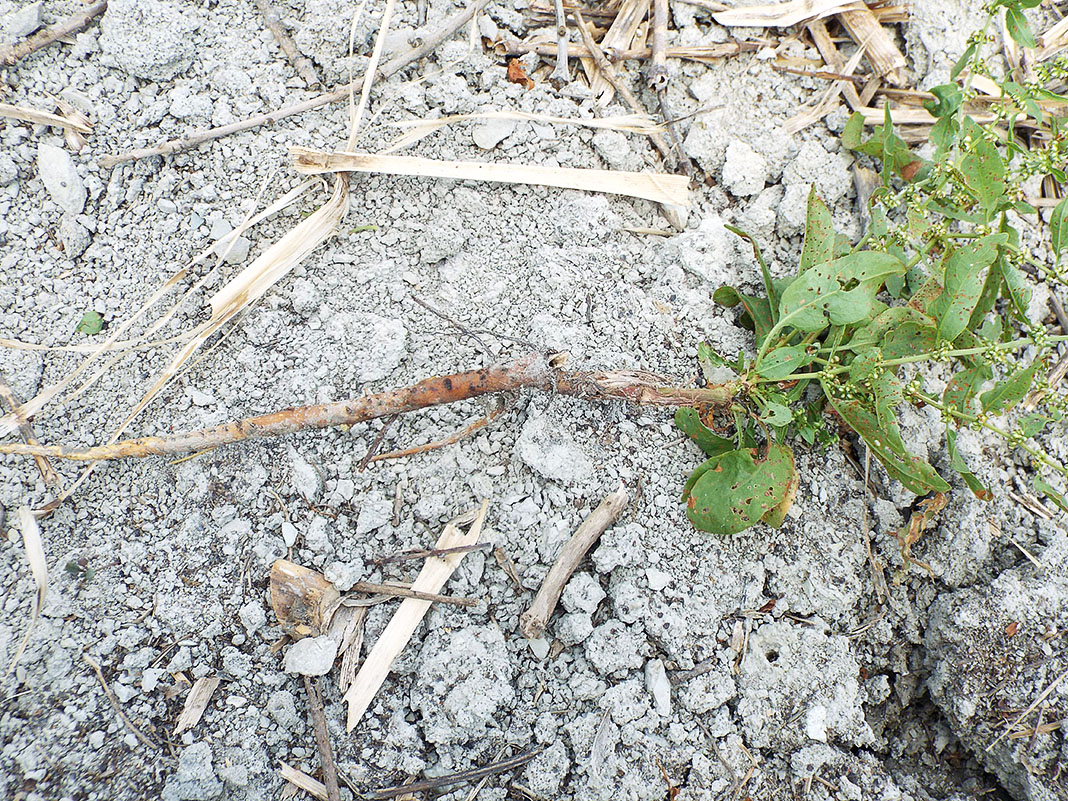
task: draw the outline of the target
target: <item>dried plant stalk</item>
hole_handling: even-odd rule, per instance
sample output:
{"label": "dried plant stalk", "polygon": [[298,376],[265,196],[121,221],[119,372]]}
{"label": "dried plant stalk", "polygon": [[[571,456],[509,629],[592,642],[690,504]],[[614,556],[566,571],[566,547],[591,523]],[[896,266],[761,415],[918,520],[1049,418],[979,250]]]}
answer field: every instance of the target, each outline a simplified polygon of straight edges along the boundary
{"label": "dried plant stalk", "polygon": [[20,443],[0,443],[0,454],[41,455],[74,460],[91,461],[193,452],[251,439],[294,433],[298,431],[355,423],[500,392],[507,392],[529,387],[592,400],[620,400],[635,404],[671,407],[695,405],[721,406],[730,403],[739,387],[733,382],[699,389],[671,386],[668,379],[640,371],[584,372],[552,368],[542,354],[532,354],[512,362],[500,363],[476,370],[425,379],[411,386],[328,404],[292,408],[207,429],[175,435],[124,440],[108,445],[84,448],[61,446],[32,446]]}
{"label": "dried plant stalk", "polygon": [[105,12],[108,3],[104,0],[89,7],[32,36],[18,44],[0,47],[0,64],[7,66],[13,65],[21,59],[45,47],[62,38],[78,32],[87,27],[91,21]]}
{"label": "dried plant stalk", "polygon": [[[623,0],[612,24],[603,37],[599,45],[603,52],[608,53],[619,50],[626,50],[633,47],[635,36],[642,21],[648,14],[651,0]],[[591,91],[598,100],[598,105],[607,106],[618,89],[601,68],[594,70],[587,67],[586,71],[589,78]],[[572,13],[581,14],[577,8]]]}
{"label": "dried plant stalk", "polygon": [[541,637],[561,595],[564,587],[588,551],[606,530],[617,521],[628,500],[627,492],[622,488],[608,495],[601,503],[583,522],[564,546],[544,580],[535,599],[527,611],[520,617],[520,627],[524,636],[530,639],[536,639]]}
{"label": "dried plant stalk", "polygon": [[530,184],[608,193],[641,198],[661,203],[684,206],[689,205],[689,178],[667,174],[567,168],[554,168],[535,165],[505,164],[435,160],[415,157],[353,153],[331,153],[295,147],[291,151],[297,171],[306,174],[319,174],[329,172],[360,172],[454,179]]}
{"label": "dried plant stalk", "polygon": [[838,14],[838,18],[857,44],[866,46],[866,56],[877,76],[882,77],[894,86],[902,86],[905,81],[903,70],[907,63],[905,57],[900,53],[888,31],[881,25],[873,13],[865,5],[858,9],[845,11]]}
{"label": "dried plant stalk", "polygon": [[22,106],[0,103],[0,118],[8,118],[36,124],[43,124],[77,131],[81,133],[91,133],[92,126],[79,119],[57,115]]}
{"label": "dried plant stalk", "polygon": [[800,23],[818,19],[847,10],[858,10],[866,7],[863,3],[852,0],[791,0],[791,2],[776,3],[732,9],[713,14],[713,19],[718,23],[725,26],[754,27],[791,27]]}
{"label": "dried plant stalk", "polygon": [[171,737],[176,737],[185,731],[192,729],[200,720],[213,694],[219,685],[221,680],[217,677],[200,677],[193,685],[188,694],[181,714]]}
{"label": "dried plant stalk", "polygon": [[[347,729],[351,731],[367,709],[387,675],[393,663],[402,651],[431,605],[429,601],[406,599],[400,606],[372,649],[344,697],[348,705]],[[435,593],[440,590],[464,557],[465,553],[453,553],[446,556],[429,558],[413,585],[413,589]],[[488,501],[484,501],[466,534],[453,523],[449,523],[436,543],[435,548],[444,549],[473,544],[478,540],[488,507]]]}

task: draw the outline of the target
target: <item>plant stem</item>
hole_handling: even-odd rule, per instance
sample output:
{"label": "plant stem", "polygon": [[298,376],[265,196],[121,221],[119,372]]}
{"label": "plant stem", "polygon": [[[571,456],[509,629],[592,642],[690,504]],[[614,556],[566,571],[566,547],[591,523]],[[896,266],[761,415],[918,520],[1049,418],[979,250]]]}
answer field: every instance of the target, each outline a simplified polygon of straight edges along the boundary
{"label": "plant stem", "polygon": [[332,403],[287,409],[202,430],[168,436],[123,440],[110,445],[82,448],[63,446],[46,446],[11,443],[0,444],[0,454],[42,455],[65,459],[88,461],[194,452],[240,441],[359,422],[492,394],[532,388],[593,400],[620,400],[635,404],[674,407],[694,405],[727,406],[743,386],[738,381],[702,388],[672,387],[668,379],[646,372],[625,370],[602,372],[573,371],[561,369],[543,355],[534,353],[512,361],[451,375],[428,378],[409,386]]}

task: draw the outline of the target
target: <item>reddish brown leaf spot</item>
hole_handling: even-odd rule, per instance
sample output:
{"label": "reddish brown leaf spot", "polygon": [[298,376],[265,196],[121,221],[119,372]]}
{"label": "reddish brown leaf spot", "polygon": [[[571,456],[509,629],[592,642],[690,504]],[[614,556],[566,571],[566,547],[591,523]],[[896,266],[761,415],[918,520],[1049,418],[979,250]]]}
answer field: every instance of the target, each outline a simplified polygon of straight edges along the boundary
{"label": "reddish brown leaf spot", "polygon": [[522,65],[518,59],[512,59],[507,62],[507,80],[512,83],[523,85],[528,90],[534,87],[535,83],[526,73]]}
{"label": "reddish brown leaf spot", "polygon": [[1013,621],[1006,627],[1005,632],[1006,637],[1010,638],[1014,636],[1017,632],[1019,625],[1018,621]]}
{"label": "reddish brown leaf spot", "polygon": [[915,160],[906,165],[901,168],[900,172],[903,179],[908,182],[911,182],[923,164],[920,160]]}

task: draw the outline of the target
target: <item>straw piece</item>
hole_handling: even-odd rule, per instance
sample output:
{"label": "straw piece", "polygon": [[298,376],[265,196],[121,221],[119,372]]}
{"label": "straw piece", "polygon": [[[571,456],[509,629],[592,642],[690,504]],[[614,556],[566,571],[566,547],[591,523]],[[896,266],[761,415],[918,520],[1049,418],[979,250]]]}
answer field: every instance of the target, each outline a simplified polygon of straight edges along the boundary
{"label": "straw piece", "polygon": [[881,25],[871,10],[863,5],[860,9],[844,11],[838,14],[838,18],[856,43],[860,45],[866,45],[866,57],[877,75],[884,78],[894,86],[901,86],[905,83],[904,68],[907,62],[896,46],[888,31]]}
{"label": "straw piece", "polygon": [[[891,118],[894,125],[932,125],[938,120],[924,109],[910,108],[897,108],[890,111]],[[864,115],[864,124],[870,126],[883,125],[885,112],[883,108],[863,107],[856,110]],[[984,124],[995,121],[995,115],[988,113],[979,113],[970,115],[976,123]]]}
{"label": "straw piece", "polygon": [[[754,41],[730,41],[709,45],[685,46],[668,46],[664,52],[667,59],[675,58],[696,61],[702,63],[709,63],[744,52],[758,51],[765,43]],[[519,56],[533,51],[545,56],[551,56],[555,51],[555,46],[543,41],[521,41],[508,38],[500,40],[493,45],[493,52],[499,56]],[[644,60],[652,57],[652,49],[647,47],[639,47],[632,49],[606,54],[613,63],[636,59]],[[568,50],[570,58],[592,58],[589,50],[584,45],[574,44],[569,46]]]}
{"label": "straw piece", "polygon": [[1034,57],[1037,62],[1042,62],[1056,55],[1068,45],[1068,17],[1065,17],[1040,36],[1038,41],[1039,47],[1035,52]]}
{"label": "straw piece", "polygon": [[95,18],[103,14],[107,6],[106,0],[102,0],[44,30],[37,33],[20,43],[13,45],[6,45],[0,48],[0,65],[11,66],[21,59],[45,47],[62,38],[82,30]]}
{"label": "straw piece", "polygon": [[47,563],[41,539],[39,526],[29,506],[23,505],[18,508],[19,529],[32,575],[37,589],[36,597],[30,611],[30,617],[22,640],[5,673],[5,679],[14,669],[24,652],[33,628],[40,614],[48,591],[48,576]]}
{"label": "straw piece", "polygon": [[[348,705],[347,729],[351,731],[359,721],[384,681],[393,663],[403,650],[431,605],[429,601],[406,599],[401,604],[366,659],[344,698]],[[454,553],[443,557],[429,558],[412,586],[416,591],[438,593],[466,554]],[[477,543],[488,508],[488,501],[483,501],[475,519],[465,535],[452,521],[448,524],[434,547],[442,549]]]}
{"label": "straw piece", "polygon": [[451,161],[444,161],[415,157],[353,153],[330,153],[293,146],[290,151],[298,172],[309,174],[332,172],[359,172],[524,184],[531,184],[631,196],[656,202],[684,206],[689,205],[688,177],[678,175],[570,168],[558,168],[530,165]]}
{"label": "straw piece", "polygon": [[22,106],[0,103],[0,118],[14,119],[35,124],[42,124],[70,129],[83,133],[90,133],[92,129],[91,125],[76,119],[53,114]]}
{"label": "straw piece", "polygon": [[282,23],[279,13],[272,5],[269,0],[256,0],[257,7],[263,16],[265,24],[270,31],[289,62],[300,76],[308,88],[315,88],[320,84],[310,59],[302,53],[288,33]]}
{"label": "straw piece", "polygon": [[[634,40],[641,22],[648,15],[650,0],[623,0],[612,24],[601,40],[600,45],[602,51],[609,52],[628,49],[634,46]],[[602,70],[593,68],[588,61],[582,61],[589,79],[591,91],[600,106],[607,106],[613,98],[616,89],[610,80],[604,75]],[[580,12],[576,8],[572,13]]]}
{"label": "straw piece", "polygon": [[171,737],[176,737],[182,733],[195,727],[199,722],[213,694],[219,685],[221,680],[217,677],[200,677],[192,686],[185,701],[184,706],[173,733]]}
{"label": "straw piece", "polygon": [[863,3],[852,0],[791,0],[791,2],[769,4],[728,10],[713,14],[713,19],[718,23],[725,26],[758,27],[791,27],[800,23],[818,19],[847,10],[858,10],[866,7]]}
{"label": "straw piece", "polygon": [[307,774],[280,761],[279,773],[282,778],[298,788],[323,801],[329,801],[326,785],[318,781]]}
{"label": "straw piece", "polygon": [[469,114],[454,115],[436,118],[401,121],[388,123],[395,127],[405,127],[410,129],[380,153],[387,154],[409,146],[436,131],[451,124],[480,120],[497,119],[538,122],[548,124],[573,125],[601,129],[606,129],[646,135],[652,135],[659,132],[660,126],[647,115],[638,113],[601,118],[570,118],[534,113],[502,110]]}

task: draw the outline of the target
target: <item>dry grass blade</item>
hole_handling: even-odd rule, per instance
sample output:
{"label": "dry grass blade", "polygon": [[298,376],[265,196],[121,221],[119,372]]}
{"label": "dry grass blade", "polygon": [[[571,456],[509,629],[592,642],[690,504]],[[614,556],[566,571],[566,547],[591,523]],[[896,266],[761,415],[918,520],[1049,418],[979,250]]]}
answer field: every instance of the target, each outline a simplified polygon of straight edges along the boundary
{"label": "dry grass blade", "polygon": [[182,733],[195,727],[199,722],[213,694],[219,685],[221,680],[216,677],[200,677],[193,685],[188,694],[181,714],[178,720],[172,736],[176,737]]}
{"label": "dry grass blade", "polygon": [[19,529],[26,555],[36,587],[36,596],[30,611],[30,615],[26,630],[16,652],[10,662],[5,674],[5,679],[16,666],[25,650],[34,626],[41,612],[48,589],[48,577],[47,564],[41,539],[39,526],[29,506],[23,505],[18,509]]}
{"label": "dry grass blade", "polygon": [[733,9],[713,14],[713,19],[718,23],[725,26],[756,27],[791,27],[798,24],[845,11],[866,8],[863,3],[852,0],[791,0],[791,2],[776,3]]}
{"label": "dry grass blade", "polygon": [[35,124],[42,124],[59,127],[85,133],[91,133],[92,126],[82,119],[71,116],[61,116],[26,107],[0,103],[0,118],[7,118]]}
{"label": "dry grass blade", "polygon": [[[932,125],[938,120],[923,108],[896,108],[890,110],[890,115],[894,125]],[[857,110],[864,116],[864,124],[870,126],[883,125],[885,112],[883,108],[864,107]],[[981,112],[970,115],[977,124],[987,124],[996,120],[996,116],[991,113]]]}
{"label": "dry grass blade", "polygon": [[684,176],[666,174],[568,168],[556,168],[530,165],[451,161],[442,161],[415,157],[350,153],[330,153],[302,148],[290,148],[297,171],[307,174],[319,174],[329,172],[359,172],[523,184],[531,184],[631,196],[661,203],[684,206],[689,205],[689,179]]}
{"label": "dry grass blade", "polygon": [[560,117],[535,113],[511,111],[494,111],[478,113],[455,115],[431,119],[422,119],[389,123],[395,127],[404,127],[410,129],[380,153],[387,154],[404,148],[449,125],[466,122],[496,119],[536,122],[546,124],[571,125],[600,129],[606,129],[645,135],[652,135],[660,132],[661,126],[653,121],[648,115],[634,114],[600,118],[581,119]]}
{"label": "dry grass blade", "polygon": [[[608,52],[630,49],[634,44],[634,40],[641,22],[648,15],[650,0],[622,0],[613,23],[600,42],[602,50]],[[582,62],[589,79],[591,91],[598,100],[598,105],[605,106],[613,99],[615,90],[612,84],[588,59]]]}
{"label": "dry grass blade", "polygon": [[874,14],[865,5],[859,9],[839,12],[838,18],[856,43],[866,45],[866,57],[878,76],[883,77],[896,87],[905,83],[903,70],[907,63],[905,58],[897,48],[890,33],[882,26]]}
{"label": "dry grass blade", "polygon": [[290,766],[284,762],[280,762],[279,773],[284,780],[322,801],[329,801],[326,785],[316,780],[304,772]]}
{"label": "dry grass blade", "polygon": [[984,752],[989,752],[1004,738],[1011,735],[1014,729],[1045,700],[1068,674],[1068,669],[1057,676],[1039,695],[1016,719],[1012,721],[1000,735],[984,749]]}
{"label": "dry grass blade", "polygon": [[1039,47],[1035,52],[1035,58],[1037,62],[1042,62],[1058,54],[1068,46],[1068,17],[1065,17],[1039,37]]}
{"label": "dry grass blade", "polygon": [[[384,681],[393,663],[402,651],[431,605],[428,600],[406,599],[401,604],[369,654],[344,697],[348,705],[347,729],[351,731],[359,721]],[[417,591],[438,593],[464,557],[465,553],[454,553],[446,556],[428,559],[412,587]],[[466,533],[462,532],[454,522],[449,522],[434,548],[443,549],[477,543],[488,508],[488,501],[483,501],[475,519]]]}

